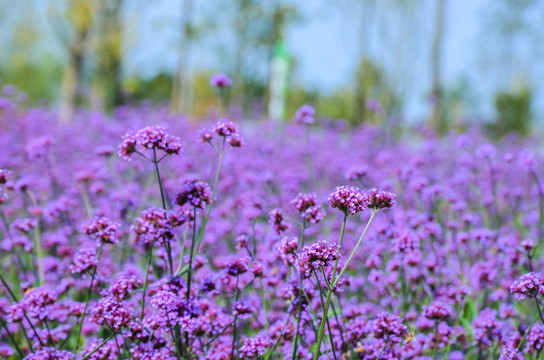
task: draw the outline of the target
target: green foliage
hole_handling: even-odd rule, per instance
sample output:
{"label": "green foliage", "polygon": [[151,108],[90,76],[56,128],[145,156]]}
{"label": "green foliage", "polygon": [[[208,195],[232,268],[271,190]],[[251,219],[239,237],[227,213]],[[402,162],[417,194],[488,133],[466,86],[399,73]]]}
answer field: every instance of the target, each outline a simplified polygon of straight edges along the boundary
{"label": "green foliage", "polygon": [[530,132],[531,112],[531,103],[532,93],[527,87],[523,87],[516,91],[502,92],[497,93],[495,97],[495,107],[497,114],[497,118],[495,122],[489,126],[489,130],[494,136],[499,137],[503,136],[511,132],[517,132],[521,135],[526,135]]}
{"label": "green foliage", "polygon": [[149,79],[143,79],[134,77],[127,80],[124,86],[129,94],[130,99],[136,101],[151,100],[156,102],[161,101],[168,100],[171,91],[172,83],[172,75],[164,73],[159,73],[159,74]]}
{"label": "green foliage", "polygon": [[55,102],[58,98],[60,87],[58,79],[62,77],[62,66],[52,58],[47,56],[42,58],[36,63],[27,61],[25,57],[21,55],[14,55],[10,60],[0,65],[0,77],[3,84],[13,84],[20,90],[27,94],[29,103],[33,104],[44,101],[48,103]]}
{"label": "green foliage", "polygon": [[381,123],[384,120],[368,109],[366,104],[369,99],[377,99],[385,111],[385,115],[390,115],[398,113],[401,107],[401,100],[395,92],[393,85],[388,79],[383,70],[378,65],[367,59],[363,59],[359,67],[357,75],[357,82],[353,110],[353,114],[349,119],[350,123],[355,126],[363,122]]}

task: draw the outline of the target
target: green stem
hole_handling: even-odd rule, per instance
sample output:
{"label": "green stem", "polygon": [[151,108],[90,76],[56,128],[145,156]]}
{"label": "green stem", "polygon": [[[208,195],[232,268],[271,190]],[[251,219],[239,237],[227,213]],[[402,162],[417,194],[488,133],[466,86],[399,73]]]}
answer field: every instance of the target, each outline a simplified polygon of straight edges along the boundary
{"label": "green stem", "polygon": [[81,336],[83,326],[85,317],[89,302],[92,292],[93,285],[96,274],[101,251],[101,246],[99,246],[97,252],[97,257],[96,255],[97,263],[93,270],[90,283],[88,290],[84,307],[80,320],[79,324],[78,335],[76,339],[76,343],[74,349],[74,360],[79,348],[79,343]]}
{"label": "green stem", "polygon": [[89,358],[90,357],[102,347],[107,342],[113,337],[113,333],[112,335],[102,341],[102,343],[101,343],[96,347],[88,354],[84,356],[81,360],[85,360]]}
{"label": "green stem", "polygon": [[[233,335],[231,349],[231,355],[229,359],[234,360],[234,356],[236,337],[237,333],[236,329],[237,321],[237,315],[234,316],[233,327]],[[236,277],[235,292],[235,304],[238,300],[238,294],[239,296],[238,290],[239,276]]]}
{"label": "green stem", "polygon": [[[319,354],[324,332],[324,328],[325,324],[328,314],[328,310],[330,303],[335,283],[337,267],[338,267],[338,258],[335,262],[333,270],[332,278],[331,283],[332,281],[333,285],[328,291],[326,303],[324,308],[322,317],[318,333],[316,347],[314,355],[314,360],[318,360]],[[346,223],[347,221],[347,214],[345,214],[342,224],[339,243],[339,248],[341,248],[343,241]]]}
{"label": "green stem", "polygon": [[542,323],[544,326],[544,317],[541,310],[539,302],[536,296],[534,298],[537,306],[538,312]]}
{"label": "green stem", "polygon": [[[159,186],[162,206],[165,211],[167,210],[166,203],[165,194],[160,174],[159,165],[159,160],[157,160],[156,149],[153,149],[153,164],[154,164]],[[165,247],[167,255],[170,273],[170,275],[173,275],[173,266],[172,251],[170,245],[168,241],[165,242]]]}
{"label": "green stem", "polygon": [[143,294],[142,299],[142,304],[141,308],[140,321],[143,319],[145,306],[145,301],[148,284],[148,279],[152,261],[153,251],[153,242],[152,244],[151,242],[149,251],[148,260],[144,282]]}
{"label": "green stem", "polygon": [[365,228],[362,234],[353,250],[350,255],[346,263],[340,273],[336,279],[334,279],[334,272],[333,275],[332,284],[332,288],[335,288],[340,278],[347,269],[349,264],[351,261],[355,253],[362,242],[363,239],[374,217],[378,211],[376,210],[372,210],[370,219],[369,219]]}
{"label": "green stem", "polygon": [[16,349],[17,352],[21,359],[25,358],[18,344],[15,340],[13,336],[3,318],[0,317],[0,322],[4,328],[13,345]]}
{"label": "green stem", "polygon": [[219,153],[218,165],[216,173],[212,190],[212,203],[208,206],[208,210],[200,228],[198,234],[196,246],[196,255],[198,253],[202,239],[204,234],[205,228],[209,219],[211,211],[215,202],[215,198],[217,190],[218,183],[223,161],[224,155],[224,151],[226,140],[224,137],[221,149]]}

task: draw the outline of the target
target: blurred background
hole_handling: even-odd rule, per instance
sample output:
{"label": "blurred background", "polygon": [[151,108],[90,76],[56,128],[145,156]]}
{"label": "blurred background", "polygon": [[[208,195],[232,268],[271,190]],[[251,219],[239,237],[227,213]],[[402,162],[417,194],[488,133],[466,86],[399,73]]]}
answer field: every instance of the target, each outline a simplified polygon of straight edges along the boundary
{"label": "blurred background", "polygon": [[171,111],[199,118],[218,100],[209,80],[212,74],[222,72],[231,77],[230,102],[247,119],[290,119],[297,108],[304,104],[313,105],[321,116],[342,119],[353,125],[370,122],[380,125],[426,123],[443,133],[453,128],[462,129],[475,123],[483,125],[496,138],[514,130],[523,135],[540,129],[544,112],[544,41],[544,0],[164,0],[0,0],[0,77],[3,85],[12,84],[25,94],[27,106],[57,107],[61,121],[69,121],[78,107],[100,108],[110,111],[117,106],[136,104],[146,101],[168,106]]}

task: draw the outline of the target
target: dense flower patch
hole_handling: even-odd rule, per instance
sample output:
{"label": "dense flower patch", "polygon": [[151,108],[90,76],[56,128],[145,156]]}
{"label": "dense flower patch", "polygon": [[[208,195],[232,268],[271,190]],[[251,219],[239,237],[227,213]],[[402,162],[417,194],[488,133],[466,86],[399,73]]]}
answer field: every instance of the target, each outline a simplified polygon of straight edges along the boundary
{"label": "dense flower patch", "polygon": [[[57,125],[55,113],[39,108],[23,110],[14,98],[5,97],[0,110],[0,213],[1,217],[0,288],[0,359],[343,359],[539,359],[544,346],[544,319],[541,313],[544,278],[541,259],[544,201],[540,162],[528,149],[536,148],[532,140],[512,137],[493,145],[475,131],[439,139],[430,132],[393,141],[391,133],[369,126],[347,130],[340,121],[313,123],[319,117],[309,105],[302,108],[289,125],[233,121],[235,114],[213,114],[199,121],[172,116],[162,109],[143,106],[118,108],[111,117],[98,112],[80,111],[71,125]],[[211,81],[220,90],[231,85],[222,74]]]}

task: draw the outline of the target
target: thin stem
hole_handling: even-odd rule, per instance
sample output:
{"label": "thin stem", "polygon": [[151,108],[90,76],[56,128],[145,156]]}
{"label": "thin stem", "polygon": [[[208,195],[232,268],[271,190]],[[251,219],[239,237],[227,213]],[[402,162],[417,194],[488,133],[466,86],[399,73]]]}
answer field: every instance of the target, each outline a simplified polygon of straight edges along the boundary
{"label": "thin stem", "polygon": [[435,341],[433,355],[433,360],[436,360],[437,356],[438,348],[438,322],[436,322],[435,325],[434,333],[435,335]]}
{"label": "thin stem", "polygon": [[[234,316],[233,327],[233,335],[231,349],[231,354],[230,359],[233,360],[234,358],[234,353],[236,338],[237,333],[236,329],[237,321],[237,315]],[[239,276],[236,277],[235,292],[235,304],[238,300],[238,294],[239,296],[238,290]]]}
{"label": "thin stem", "polygon": [[193,263],[195,254],[196,232],[197,219],[196,212],[196,207],[193,207],[193,228],[191,246],[190,252],[189,267],[188,271],[187,288],[186,298],[188,301],[190,297],[191,287],[193,268]]}
{"label": "thin stem", "polygon": [[534,298],[537,305],[538,312],[542,323],[544,326],[544,317],[541,310],[539,302],[536,296]]}
{"label": "thin stem", "polygon": [[[315,353],[314,354],[314,360],[318,360],[319,354],[324,332],[324,328],[325,324],[328,314],[328,310],[330,303],[334,287],[336,283],[335,281],[336,277],[336,273],[338,265],[338,258],[335,262],[333,270],[332,278],[331,283],[332,281],[333,285],[328,291],[326,303],[324,308],[322,317],[318,333]],[[343,241],[346,223],[347,221],[347,214],[345,214],[342,224],[339,243],[339,248],[341,248]],[[344,269],[347,267],[345,265]],[[338,276],[340,277],[342,273]],[[368,229],[368,223],[367,226]]]}
{"label": "thin stem", "polygon": [[88,290],[84,307],[83,312],[82,312],[79,324],[78,335],[76,339],[76,343],[74,349],[74,360],[79,348],[79,343],[81,336],[84,321],[89,302],[92,292],[93,285],[96,274],[101,251],[101,246],[99,246],[97,252],[97,263],[93,270],[90,283]]}
{"label": "thin stem", "polygon": [[24,357],[24,356],[18,344],[15,340],[13,336],[3,318],[0,317],[0,322],[4,328],[7,334],[16,350],[22,360]]}
{"label": "thin stem", "polygon": [[226,140],[226,138],[223,138],[222,146],[219,154],[218,165],[212,190],[212,203],[208,206],[208,210],[203,220],[200,228],[198,234],[196,248],[196,255],[198,253],[202,239],[204,234],[205,228],[209,219],[211,211],[215,202],[215,198],[217,190],[217,187],[222,166],[224,155],[224,151]]}
{"label": "thin stem", "polygon": [[[154,147],[153,152],[153,163],[155,167],[155,171],[157,176],[160,192],[162,206],[165,211],[167,210],[165,195],[164,189],[161,178],[160,173],[159,166],[159,162],[157,159],[156,149]],[[169,265],[170,275],[173,275],[173,265],[172,252],[171,247],[168,241],[164,243],[166,251]]]}
{"label": "thin stem", "polygon": [[385,341],[383,346],[376,360],[380,360],[381,357],[386,348],[389,339],[386,340],[388,341]]}
{"label": "thin stem", "polygon": [[264,288],[263,286],[262,277],[259,277],[260,292],[262,300],[264,313],[265,317],[265,325],[267,336],[269,332],[269,321],[268,317],[267,304],[265,296]]}
{"label": "thin stem", "polygon": [[337,278],[332,280],[332,287],[335,288],[340,278],[347,269],[349,264],[362,241],[374,217],[378,211],[376,210],[372,210],[370,219],[369,219],[365,228],[362,234],[344,266]]}
{"label": "thin stem", "polygon": [[113,334],[108,337],[109,338],[104,339],[102,343],[101,343],[96,347],[88,354],[84,356],[81,360],[85,360],[92,356],[95,352],[96,352],[112,338],[114,334]]}
{"label": "thin stem", "polygon": [[142,299],[142,304],[141,308],[140,321],[142,320],[144,315],[145,303],[146,293],[148,285],[148,279],[152,261],[153,251],[153,242],[152,244],[151,242],[149,251],[148,260],[144,282],[143,294]]}
{"label": "thin stem", "polygon": [[[332,332],[328,316],[325,318],[327,327],[329,334],[329,338],[334,359],[336,360],[337,359],[336,354]],[[317,274],[314,270],[314,274],[320,297],[322,306],[323,306],[323,293],[322,288]],[[333,291],[330,288],[329,291]],[[329,304],[332,305],[332,302]]]}

